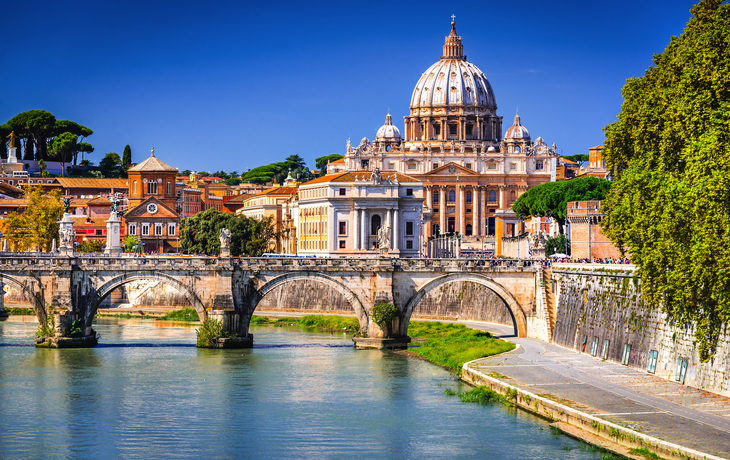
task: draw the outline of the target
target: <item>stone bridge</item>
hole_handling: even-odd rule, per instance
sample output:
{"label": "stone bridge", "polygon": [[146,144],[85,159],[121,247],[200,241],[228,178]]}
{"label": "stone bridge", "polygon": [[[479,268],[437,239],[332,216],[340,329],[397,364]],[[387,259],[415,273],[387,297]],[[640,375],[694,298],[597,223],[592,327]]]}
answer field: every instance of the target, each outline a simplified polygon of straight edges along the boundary
{"label": "stone bridge", "polygon": [[[260,301],[274,289],[292,283],[311,282],[322,283],[342,295],[359,319],[361,335],[368,338],[363,345],[383,346],[385,337],[395,338],[395,345],[407,344],[408,324],[414,310],[425,296],[449,283],[468,281],[486,287],[502,300],[508,308],[517,335],[542,337],[545,313],[540,311],[541,268],[528,260],[504,260],[485,261],[484,265],[461,259],[387,259],[229,258],[174,256],[132,257],[71,256],[47,257],[19,254],[12,257],[0,256],[0,282],[22,292],[31,303],[41,324],[51,324],[59,331],[67,330],[73,321],[82,320],[85,337],[93,335],[92,324],[99,305],[114,290],[127,283],[137,280],[156,280],[170,285],[181,291],[202,320],[209,317],[221,320],[225,328],[245,346],[253,342],[249,333],[250,320]],[[374,305],[380,302],[392,303],[400,314],[384,331],[370,319]]]}

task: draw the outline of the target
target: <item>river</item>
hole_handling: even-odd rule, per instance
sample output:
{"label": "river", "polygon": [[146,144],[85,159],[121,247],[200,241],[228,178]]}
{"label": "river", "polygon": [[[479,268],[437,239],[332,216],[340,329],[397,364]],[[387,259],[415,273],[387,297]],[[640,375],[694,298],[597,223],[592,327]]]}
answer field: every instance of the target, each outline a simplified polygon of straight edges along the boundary
{"label": "river", "polygon": [[212,350],[195,348],[195,326],[150,320],[97,318],[95,328],[103,338],[97,349],[37,349],[31,346],[37,324],[24,317],[13,317],[0,324],[0,458],[264,458],[478,458],[501,459],[601,459],[603,455],[572,439],[552,432],[546,421],[498,403],[485,406],[461,403],[459,398],[444,396],[445,389],[462,389],[447,371],[426,362],[389,352],[353,349],[350,335],[308,332],[298,327],[252,326],[255,348],[244,350]]}

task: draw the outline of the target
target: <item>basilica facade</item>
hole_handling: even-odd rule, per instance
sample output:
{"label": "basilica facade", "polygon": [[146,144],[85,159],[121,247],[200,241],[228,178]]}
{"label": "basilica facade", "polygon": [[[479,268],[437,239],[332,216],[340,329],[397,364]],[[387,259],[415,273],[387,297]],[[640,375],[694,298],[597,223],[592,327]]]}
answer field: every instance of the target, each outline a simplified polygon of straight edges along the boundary
{"label": "basilica facade", "polygon": [[446,38],[441,59],[426,70],[417,83],[411,97],[409,115],[405,117],[404,135],[393,123],[389,112],[386,117],[385,124],[378,130],[374,142],[364,137],[357,146],[348,141],[343,165],[337,166],[350,171],[368,171],[399,172],[422,181],[425,196],[424,233],[426,237],[453,232],[468,236],[487,236],[496,234],[495,216],[500,215],[528,188],[554,179],[558,155],[554,143],[549,147],[541,137],[533,141],[518,113],[503,136],[503,118],[497,115],[497,103],[492,87],[482,71],[467,60],[453,21],[451,31]]}

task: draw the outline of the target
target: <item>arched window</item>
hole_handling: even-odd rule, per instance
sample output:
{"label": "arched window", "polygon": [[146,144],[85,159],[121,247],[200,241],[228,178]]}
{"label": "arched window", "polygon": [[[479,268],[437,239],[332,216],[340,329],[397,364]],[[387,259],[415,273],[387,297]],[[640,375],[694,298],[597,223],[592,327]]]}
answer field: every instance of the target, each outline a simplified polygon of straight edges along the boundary
{"label": "arched window", "polygon": [[154,180],[149,180],[147,184],[147,194],[157,194],[157,182]]}
{"label": "arched window", "polygon": [[453,189],[449,191],[449,197],[448,201],[450,202],[454,202],[456,201],[455,194],[455,189],[454,191]]}
{"label": "arched window", "polygon": [[497,201],[496,196],[496,191],[492,189],[492,190],[489,191],[489,202],[495,202]]}
{"label": "arched window", "polygon": [[380,216],[376,214],[371,217],[371,235],[377,235],[377,233],[381,226],[381,218]]}
{"label": "arched window", "polygon": [[468,203],[472,203],[472,192],[467,192],[466,195],[466,202]]}
{"label": "arched window", "polygon": [[167,193],[168,195],[172,194],[172,184],[169,180],[167,183]]}
{"label": "arched window", "polygon": [[440,234],[440,228],[439,224],[434,224],[432,227],[432,236],[435,236]]}
{"label": "arched window", "polygon": [[137,181],[133,181],[133,188],[132,192],[134,196],[135,195],[137,194]]}
{"label": "arched window", "polygon": [[432,201],[434,204],[439,203],[439,194],[436,190],[436,192],[432,194]]}
{"label": "arched window", "polygon": [[514,149],[515,154],[516,153],[520,153],[521,151],[520,147],[518,146],[517,145]]}
{"label": "arched window", "polygon": [[471,224],[467,224],[465,228],[465,235],[467,236],[471,236],[472,234],[472,226]]}
{"label": "arched window", "polygon": [[510,201],[514,202],[516,199],[516,193],[514,190],[510,192]]}

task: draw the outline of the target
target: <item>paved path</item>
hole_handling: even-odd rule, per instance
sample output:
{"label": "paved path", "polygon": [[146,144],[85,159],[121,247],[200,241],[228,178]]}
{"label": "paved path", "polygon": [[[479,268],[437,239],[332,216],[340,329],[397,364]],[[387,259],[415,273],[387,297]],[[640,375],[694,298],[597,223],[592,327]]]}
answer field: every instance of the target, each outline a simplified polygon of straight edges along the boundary
{"label": "paved path", "polygon": [[730,398],[679,384],[635,369],[609,362],[535,339],[513,337],[511,327],[486,323],[464,322],[467,326],[492,332],[520,345],[518,350],[479,361],[476,367],[487,373],[492,373],[509,383],[591,414],[651,436],[711,454],[730,458]]}

